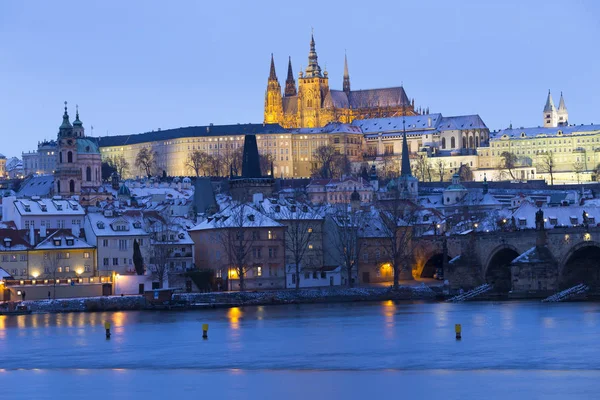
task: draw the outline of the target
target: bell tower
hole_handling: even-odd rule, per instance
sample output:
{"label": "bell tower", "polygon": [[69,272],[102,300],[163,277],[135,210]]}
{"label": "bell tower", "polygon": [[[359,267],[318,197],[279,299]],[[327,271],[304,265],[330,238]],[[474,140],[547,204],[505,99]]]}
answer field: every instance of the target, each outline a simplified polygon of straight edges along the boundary
{"label": "bell tower", "polygon": [[270,71],[265,98],[264,123],[278,123],[283,124],[283,111],[281,87],[278,81],[275,70],[273,54],[271,54],[271,62]]}
{"label": "bell tower", "polygon": [[321,113],[323,101],[329,90],[328,79],[327,72],[322,72],[318,62],[318,58],[315,47],[314,35],[311,35],[310,49],[308,59],[308,65],[304,74],[300,76],[299,80],[298,103],[298,121],[300,127],[310,127],[324,126],[328,121],[324,121]]}
{"label": "bell tower", "polygon": [[68,197],[80,193],[81,187],[81,171],[77,163],[77,146],[76,133],[80,127],[75,127],[70,123],[67,108],[67,102],[65,101],[63,120],[58,132],[57,143],[57,154],[58,152],[57,167],[55,173],[55,194]]}

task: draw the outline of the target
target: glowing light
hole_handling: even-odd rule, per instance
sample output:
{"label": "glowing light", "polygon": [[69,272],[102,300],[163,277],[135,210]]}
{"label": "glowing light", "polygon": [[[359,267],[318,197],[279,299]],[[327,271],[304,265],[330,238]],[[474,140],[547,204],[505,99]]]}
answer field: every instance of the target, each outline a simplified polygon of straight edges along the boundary
{"label": "glowing light", "polygon": [[40,275],[38,271],[33,271],[31,275],[34,277],[32,278],[36,278]]}
{"label": "glowing light", "polygon": [[591,234],[589,233],[585,233],[583,236],[584,241],[590,241],[591,239]]}
{"label": "glowing light", "polygon": [[79,275],[83,273],[83,269],[82,268],[78,268],[76,271],[77,274]]}
{"label": "glowing light", "polygon": [[227,314],[227,316],[229,319],[231,328],[234,330],[238,330],[239,328],[239,320],[242,315],[241,309],[237,307],[233,307],[231,308],[230,308]]}

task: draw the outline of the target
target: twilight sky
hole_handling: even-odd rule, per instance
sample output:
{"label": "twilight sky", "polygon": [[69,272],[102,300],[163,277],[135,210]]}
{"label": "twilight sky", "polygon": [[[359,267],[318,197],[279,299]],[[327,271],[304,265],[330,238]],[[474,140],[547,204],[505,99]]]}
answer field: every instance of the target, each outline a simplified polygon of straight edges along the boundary
{"label": "twilight sky", "polygon": [[561,89],[564,93],[571,123],[600,123],[600,51],[600,3],[595,0],[508,0],[491,2],[479,0],[418,0],[322,1],[316,2],[241,0],[237,1],[63,0],[1,0],[0,5],[0,117],[2,137],[0,153],[19,157],[22,151],[35,149],[39,140],[55,138],[61,119],[63,101],[67,100],[72,117],[76,103],[87,134],[96,136],[127,134],[192,125],[262,122],[264,95],[269,70],[270,52],[274,53],[278,78],[284,87],[288,56],[292,57],[294,74],[307,65],[310,31],[313,26],[319,63],[329,71],[330,87],[341,90],[344,48],[347,52],[352,90],[404,85],[408,95],[421,106],[446,116],[479,113],[491,130],[509,126],[539,126],[547,92],[551,88],[557,105]]}

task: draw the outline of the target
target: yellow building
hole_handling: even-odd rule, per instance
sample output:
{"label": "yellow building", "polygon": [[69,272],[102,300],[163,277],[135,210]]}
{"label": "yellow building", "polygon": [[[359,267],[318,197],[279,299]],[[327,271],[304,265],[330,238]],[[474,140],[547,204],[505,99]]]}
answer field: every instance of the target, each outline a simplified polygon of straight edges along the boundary
{"label": "yellow building", "polygon": [[[491,133],[489,147],[481,147],[477,149],[480,171],[488,171],[488,179],[500,180],[519,179],[545,179],[548,183],[555,182],[579,182],[595,180],[595,172],[600,162],[600,125],[593,124],[589,125],[578,125],[530,128],[510,128]],[[503,176],[497,176],[497,171],[503,164],[502,154],[506,152],[513,154],[516,158],[517,176],[511,177],[509,171],[504,171]],[[552,169],[552,178],[550,173]]]}
{"label": "yellow building", "polygon": [[270,70],[265,97],[264,122],[268,124],[279,124],[286,128],[304,128],[321,127],[331,122],[349,123],[356,119],[388,117],[402,115],[416,115],[413,101],[409,101],[403,86],[378,89],[358,90],[351,90],[347,59],[345,59],[343,82],[343,90],[336,90],[330,89],[327,71],[323,71],[319,65],[315,45],[314,37],[311,36],[310,49],[307,69],[299,74],[297,91],[290,59],[288,65],[288,71],[285,88],[283,95],[276,74],[274,60],[272,55]]}

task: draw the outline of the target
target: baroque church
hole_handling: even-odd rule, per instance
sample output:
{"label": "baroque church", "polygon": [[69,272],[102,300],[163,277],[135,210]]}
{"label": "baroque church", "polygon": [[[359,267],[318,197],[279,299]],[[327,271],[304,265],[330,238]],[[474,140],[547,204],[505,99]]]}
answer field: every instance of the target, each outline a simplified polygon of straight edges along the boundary
{"label": "baroque church", "polygon": [[66,197],[82,195],[82,203],[94,197],[101,185],[101,155],[96,142],[85,137],[84,129],[77,108],[75,121],[71,124],[69,118],[66,101],[62,123],[59,129],[57,140],[57,160],[55,174],[54,193]]}
{"label": "baroque church", "polygon": [[331,122],[349,123],[356,119],[388,117],[420,114],[414,108],[414,98],[411,102],[402,86],[378,89],[356,90],[351,90],[347,59],[345,58],[342,90],[336,90],[330,89],[327,71],[323,71],[319,65],[315,45],[314,36],[311,35],[310,48],[308,59],[308,66],[304,72],[300,71],[298,79],[298,88],[295,82],[290,58],[288,64],[287,77],[283,94],[276,74],[273,55],[271,57],[270,71],[265,98],[264,123],[269,124],[277,123],[286,128],[306,128],[321,127]]}

